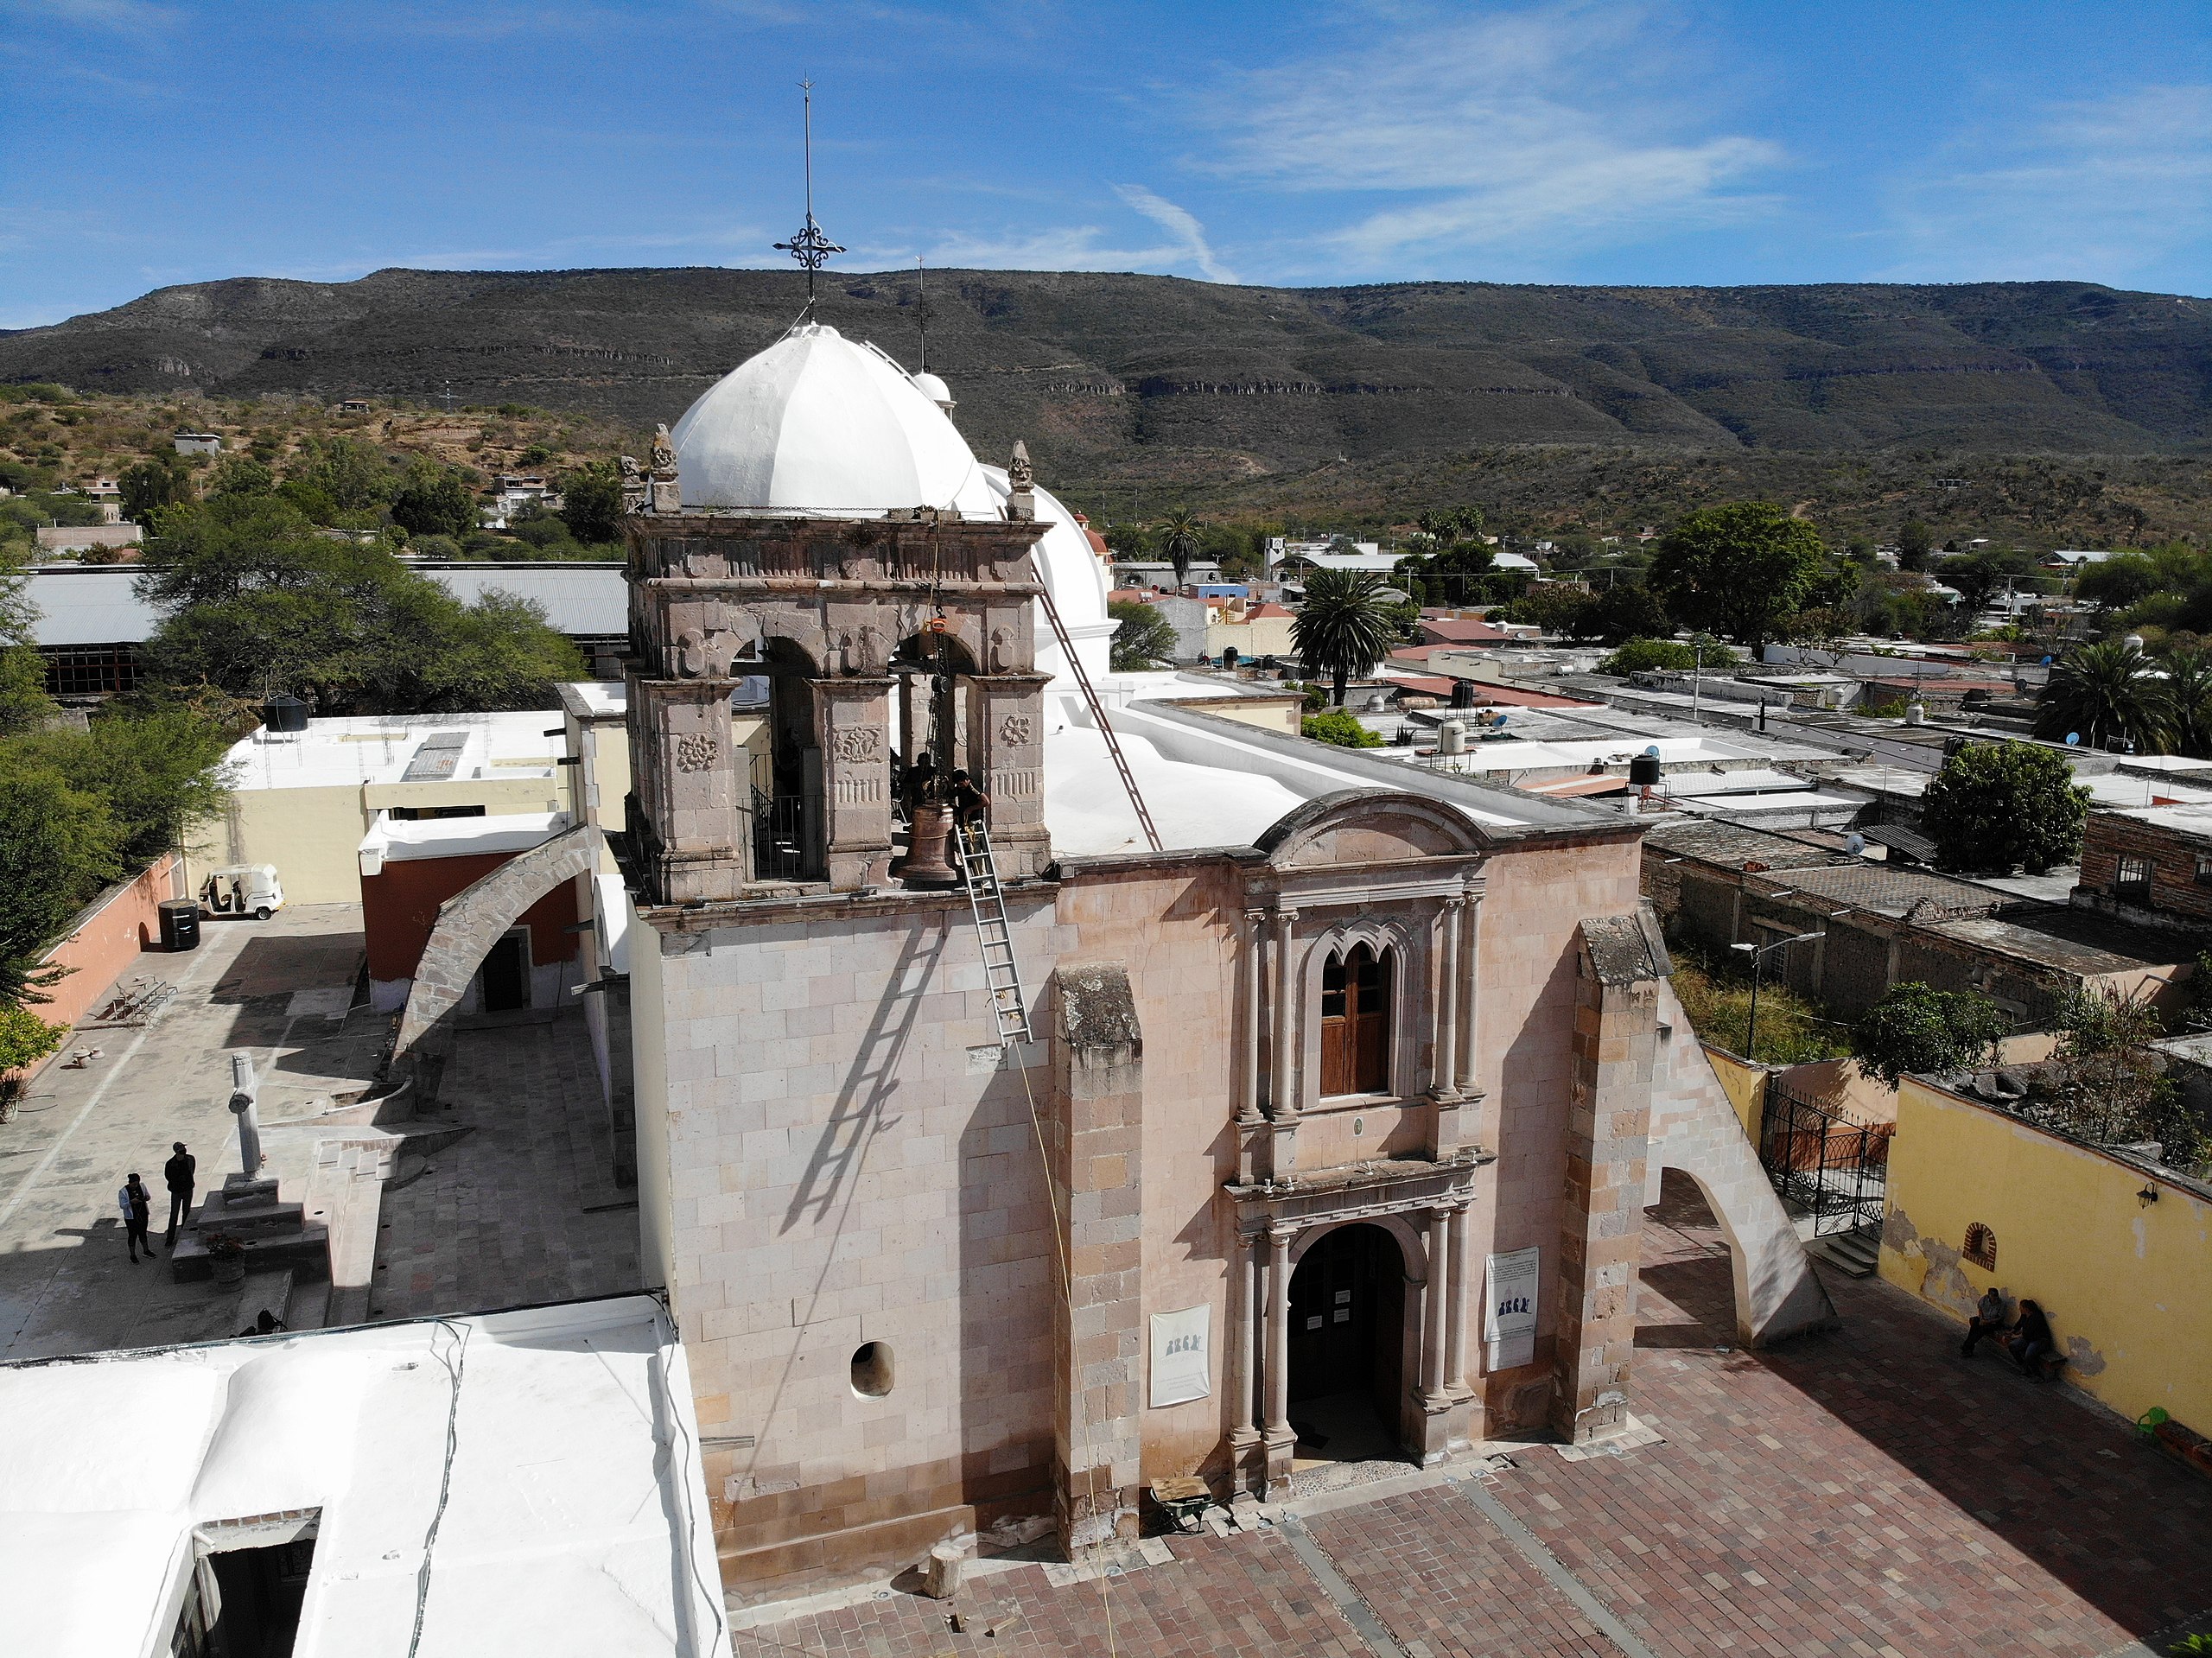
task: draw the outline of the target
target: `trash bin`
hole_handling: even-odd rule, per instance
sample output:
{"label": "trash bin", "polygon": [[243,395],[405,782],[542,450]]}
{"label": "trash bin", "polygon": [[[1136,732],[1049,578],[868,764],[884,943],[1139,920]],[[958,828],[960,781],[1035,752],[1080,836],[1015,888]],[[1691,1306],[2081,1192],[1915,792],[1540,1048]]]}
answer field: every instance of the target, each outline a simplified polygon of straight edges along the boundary
{"label": "trash bin", "polygon": [[177,951],[194,950],[200,942],[200,907],[194,899],[175,899],[162,902],[158,907],[160,930],[162,946],[165,950]]}

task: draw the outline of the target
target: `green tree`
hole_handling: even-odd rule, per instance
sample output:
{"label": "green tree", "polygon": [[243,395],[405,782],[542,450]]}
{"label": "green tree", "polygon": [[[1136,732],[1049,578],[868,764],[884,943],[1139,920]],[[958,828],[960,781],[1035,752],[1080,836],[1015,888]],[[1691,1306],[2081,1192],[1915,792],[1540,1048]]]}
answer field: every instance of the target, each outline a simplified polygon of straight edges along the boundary
{"label": "green tree", "polygon": [[219,462],[213,472],[208,492],[211,497],[221,495],[265,496],[274,492],[276,479],[270,467],[258,460],[246,455],[232,455]]}
{"label": "green tree", "polygon": [[2083,570],[2075,581],[2074,598],[2107,611],[2126,610],[2164,587],[2158,569],[2148,556],[2130,552],[2093,565]]}
{"label": "green tree", "polygon": [[1936,846],[1938,867],[1953,871],[2026,869],[2036,874],[2079,857],[2089,791],[2075,785],[2066,757],[2053,750],[2025,742],[1972,745],[1948,757],[1923,796],[1923,827]]}
{"label": "green tree", "polygon": [[1693,671],[1698,664],[1697,653],[1692,645],[1669,639],[1638,638],[1628,641],[1597,664],[1596,672],[1605,675],[1625,677],[1640,672],[1660,670]]}
{"label": "green tree", "polygon": [[576,542],[602,545],[620,539],[624,512],[621,479],[613,463],[595,462],[569,473],[563,483],[563,503],[560,516]]}
{"label": "green tree", "polygon": [[169,706],[149,711],[105,709],[85,732],[50,729],[6,746],[10,762],[49,772],[77,791],[105,800],[117,838],[117,855],[125,867],[135,867],[181,843],[186,830],[219,814],[227,797],[228,782],[220,767],[232,735],[219,721],[182,706]]}
{"label": "green tree", "polygon": [[121,870],[121,838],[105,800],[74,788],[51,770],[23,765],[0,753],[0,1006],[49,1001],[44,992],[59,975],[38,968],[38,958],[75,912]]}
{"label": "green tree", "polygon": [[391,497],[390,509],[393,523],[411,534],[440,535],[458,538],[478,527],[479,515],[475,494],[470,479],[456,469],[420,455],[410,463]]}
{"label": "green tree", "polygon": [[576,651],[527,604],[492,595],[472,609],[430,578],[405,568],[385,545],[320,536],[289,501],[280,498],[221,498],[176,516],[156,543],[157,562],[139,580],[138,594],[166,615],[145,648],[154,681],[175,688],[205,683],[237,697],[257,698],[271,689],[302,696],[326,714],[436,712],[548,705],[555,682],[582,677],[585,668]]}
{"label": "green tree", "polygon": [[1649,591],[1640,585],[1616,583],[1594,596],[1576,619],[1577,638],[1591,638],[1610,646],[1618,646],[1632,639],[1662,638],[1670,630],[1664,608]]}
{"label": "green tree", "polygon": [[1159,528],[1158,551],[1173,565],[1179,591],[1187,584],[1189,567],[1203,549],[1203,530],[1194,513],[1185,507],[1168,511]]}
{"label": "green tree", "polygon": [[1367,676],[1389,649],[1395,638],[1387,601],[1378,596],[1385,583],[1379,575],[1322,569],[1305,581],[1305,598],[1293,621],[1293,644],[1307,671],[1331,677],[1333,704],[1342,706],[1349,677]]}
{"label": "green tree", "polygon": [[1933,543],[1929,527],[1917,518],[1908,518],[1903,522],[1898,533],[1899,567],[1904,570],[1916,572],[1926,569]]}
{"label": "green tree", "polygon": [[0,738],[35,729],[57,712],[57,706],[45,691],[46,664],[35,645],[35,607],[30,599],[26,557],[22,552],[0,544]]}
{"label": "green tree", "polygon": [[151,456],[125,469],[118,480],[122,515],[126,520],[143,524],[154,523],[154,516],[160,509],[188,502],[192,499],[191,473],[179,455]]}
{"label": "green tree", "polygon": [[2167,677],[2162,689],[2166,726],[2177,752],[2195,758],[2212,758],[2212,649],[2198,646],[2173,650],[2167,654],[2163,664]]}
{"label": "green tree", "polygon": [[1803,606],[1825,567],[1824,549],[1812,525],[1770,504],[1750,501],[1690,511],[1662,538],[1647,575],[1646,583],[1678,624],[1708,630],[1756,649],[1777,633],[1786,618]]}
{"label": "green tree", "polygon": [[2143,753],[2163,752],[2169,733],[2166,702],[2156,664],[2137,646],[2123,640],[2107,640],[2077,648],[2061,658],[2039,696],[2034,729],[2038,736],[2060,739],[2077,733],[2083,745],[2094,749],[2131,741]]}
{"label": "green tree", "polygon": [[393,469],[382,449],[365,440],[341,435],[309,440],[287,481],[321,492],[340,511],[376,507],[391,499],[394,489]]}
{"label": "green tree", "polygon": [[1109,665],[1114,672],[1142,671],[1161,661],[1173,659],[1177,644],[1173,628],[1154,605],[1140,600],[1112,600],[1108,607],[1109,617],[1119,625],[1109,646]]}
{"label": "green tree", "polygon": [[1974,1064],[2011,1031],[2011,1018],[1991,999],[1974,992],[1954,993],[1937,990],[1923,982],[1909,981],[1896,984],[1865,1012],[1853,1026],[1852,1036],[1857,1069],[1895,1088],[1903,1075],[1951,1070]]}
{"label": "green tree", "polygon": [[1338,707],[1304,716],[1301,721],[1301,734],[1309,739],[1348,748],[1368,748],[1382,746],[1382,738],[1365,727],[1354,715]]}

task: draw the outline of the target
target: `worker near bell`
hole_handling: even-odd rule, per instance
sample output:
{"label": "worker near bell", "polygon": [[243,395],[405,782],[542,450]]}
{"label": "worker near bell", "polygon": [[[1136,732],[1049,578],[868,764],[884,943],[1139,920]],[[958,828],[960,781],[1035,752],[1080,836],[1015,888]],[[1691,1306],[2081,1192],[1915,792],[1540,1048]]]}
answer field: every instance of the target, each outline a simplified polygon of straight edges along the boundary
{"label": "worker near bell", "polygon": [[950,775],[950,801],[957,821],[963,824],[979,824],[987,823],[990,806],[989,797],[980,789],[964,769],[956,769]]}

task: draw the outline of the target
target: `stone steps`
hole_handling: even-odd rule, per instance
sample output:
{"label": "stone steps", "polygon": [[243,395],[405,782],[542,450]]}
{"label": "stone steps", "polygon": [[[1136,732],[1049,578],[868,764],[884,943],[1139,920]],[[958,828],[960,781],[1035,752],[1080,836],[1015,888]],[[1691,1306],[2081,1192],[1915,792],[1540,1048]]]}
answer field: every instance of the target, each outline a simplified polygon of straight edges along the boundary
{"label": "stone steps", "polygon": [[1853,1231],[1815,1238],[1809,1247],[1822,1258],[1853,1277],[1864,1279],[1874,1275],[1878,1267],[1879,1234],[1872,1228],[1862,1228]]}

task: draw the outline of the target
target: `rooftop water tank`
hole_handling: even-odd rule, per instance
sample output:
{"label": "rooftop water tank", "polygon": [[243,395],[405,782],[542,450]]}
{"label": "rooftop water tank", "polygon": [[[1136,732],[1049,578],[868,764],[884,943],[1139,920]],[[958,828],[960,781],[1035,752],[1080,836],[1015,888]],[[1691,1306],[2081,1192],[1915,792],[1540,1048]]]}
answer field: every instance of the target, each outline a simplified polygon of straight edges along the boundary
{"label": "rooftop water tank", "polygon": [[308,707],[303,701],[286,695],[270,698],[264,702],[262,713],[264,726],[271,733],[303,733],[308,722]]}
{"label": "rooftop water tank", "polygon": [[1440,755],[1459,755],[1465,753],[1466,726],[1458,719],[1443,721],[1440,728],[1437,753]]}

